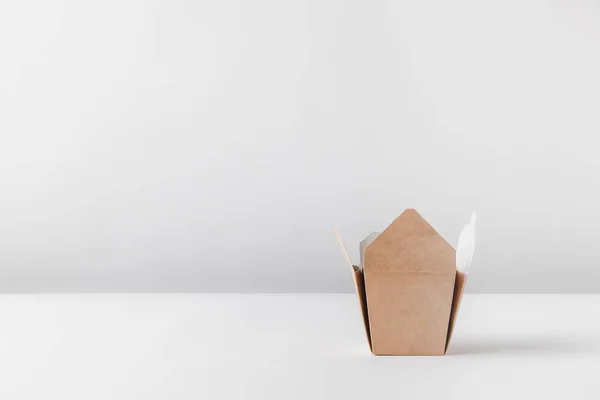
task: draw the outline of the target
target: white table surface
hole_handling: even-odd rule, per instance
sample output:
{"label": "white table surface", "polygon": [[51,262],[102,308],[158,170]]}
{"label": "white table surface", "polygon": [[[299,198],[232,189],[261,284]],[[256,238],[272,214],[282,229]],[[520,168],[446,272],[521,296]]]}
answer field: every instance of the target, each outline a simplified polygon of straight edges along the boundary
{"label": "white table surface", "polygon": [[423,398],[497,399],[514,398],[600,399],[600,296],[552,295],[467,295],[464,299],[454,337],[448,355],[441,357],[374,357],[368,350],[356,298],[352,295],[309,295],[95,294],[91,295],[0,295],[0,399],[87,399],[294,399],[400,399]]}

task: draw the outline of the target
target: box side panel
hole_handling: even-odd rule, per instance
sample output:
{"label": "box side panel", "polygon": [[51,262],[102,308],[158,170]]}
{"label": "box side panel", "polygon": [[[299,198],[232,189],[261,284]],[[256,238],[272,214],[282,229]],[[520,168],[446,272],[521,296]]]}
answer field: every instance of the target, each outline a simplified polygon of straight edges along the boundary
{"label": "box side panel", "polygon": [[413,209],[407,209],[366,247],[365,252],[364,268],[371,270],[406,272],[455,273],[456,269],[456,253],[454,248],[441,236]]}
{"label": "box side panel", "polygon": [[353,277],[355,285],[356,292],[358,297],[361,309],[365,330],[370,349],[372,350],[371,338],[369,324],[368,312],[366,295],[365,290],[365,284],[363,272],[357,267],[353,265]]}
{"label": "box side panel", "polygon": [[344,257],[351,270],[354,283],[361,310],[363,320],[368,342],[370,349],[372,350],[368,317],[368,312],[366,300],[365,289],[364,276],[362,272],[358,267],[353,265],[348,254],[341,238],[337,231],[333,230]]}
{"label": "box side panel", "polygon": [[452,302],[452,306],[450,318],[446,346],[446,350],[450,342],[456,321],[458,312],[462,298],[463,293],[465,288],[467,275],[460,272],[457,272],[456,274],[453,299]]}
{"label": "box side panel", "polygon": [[365,270],[365,284],[372,349],[373,353],[379,355],[444,355],[455,280],[455,274],[399,272]]}

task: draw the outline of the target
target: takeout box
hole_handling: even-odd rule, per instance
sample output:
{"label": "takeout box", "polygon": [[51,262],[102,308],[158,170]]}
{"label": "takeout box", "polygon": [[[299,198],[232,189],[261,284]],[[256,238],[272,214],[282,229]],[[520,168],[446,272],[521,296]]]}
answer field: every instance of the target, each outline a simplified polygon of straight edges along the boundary
{"label": "takeout box", "polygon": [[361,309],[368,341],[372,353],[376,355],[444,355],[450,342],[466,280],[466,274],[457,270],[456,251],[444,238],[440,236],[415,209],[407,209],[382,232],[369,235],[360,245],[360,265],[356,266],[351,261],[340,238],[336,233],[346,259],[350,265]]}

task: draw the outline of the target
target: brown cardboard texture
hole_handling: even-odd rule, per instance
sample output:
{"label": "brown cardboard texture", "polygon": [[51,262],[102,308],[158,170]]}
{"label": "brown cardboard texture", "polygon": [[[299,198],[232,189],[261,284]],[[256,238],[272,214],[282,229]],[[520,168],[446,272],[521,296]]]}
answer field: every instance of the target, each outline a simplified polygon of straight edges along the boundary
{"label": "brown cardboard texture", "polygon": [[353,265],[348,255],[342,240],[338,233],[334,229],[334,232],[347,262],[349,265],[351,270],[355,288],[359,302],[363,318],[363,320],[369,346],[371,349],[371,344],[366,301],[364,279],[363,274],[359,267]]}
{"label": "brown cardboard texture", "polygon": [[454,292],[453,300],[448,332],[448,336],[446,344],[446,350],[451,339],[453,331],[460,304],[466,283],[467,275],[457,271]]}
{"label": "brown cardboard texture", "polygon": [[361,259],[364,255],[363,270],[352,265],[340,239],[340,243],[352,271],[371,350],[376,355],[444,355],[454,326],[466,278],[464,274],[457,274],[455,250],[413,209],[407,209],[380,234],[368,240],[366,248],[361,249]]}

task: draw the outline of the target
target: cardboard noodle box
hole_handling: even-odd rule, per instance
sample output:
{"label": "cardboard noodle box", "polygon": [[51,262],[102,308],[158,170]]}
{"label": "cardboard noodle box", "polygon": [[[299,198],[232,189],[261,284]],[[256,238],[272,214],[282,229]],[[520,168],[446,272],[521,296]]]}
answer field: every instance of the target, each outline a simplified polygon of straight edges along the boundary
{"label": "cardboard noodle box", "polygon": [[445,355],[454,327],[467,275],[456,270],[456,253],[454,248],[432,228],[415,209],[407,209],[380,234],[372,233],[360,245],[361,262],[359,267],[352,263],[339,237],[336,233],[344,254],[351,268],[362,313],[368,341],[372,353],[376,355]]}

